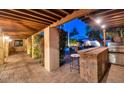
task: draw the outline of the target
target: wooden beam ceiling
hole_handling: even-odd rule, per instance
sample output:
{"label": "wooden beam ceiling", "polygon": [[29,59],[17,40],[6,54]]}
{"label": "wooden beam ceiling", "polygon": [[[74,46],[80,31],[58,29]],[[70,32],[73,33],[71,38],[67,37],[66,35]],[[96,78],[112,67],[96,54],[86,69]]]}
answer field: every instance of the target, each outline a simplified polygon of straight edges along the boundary
{"label": "wooden beam ceiling", "polygon": [[26,39],[31,36],[25,36],[27,35],[23,36],[17,35],[15,36],[8,36],[12,39]]}
{"label": "wooden beam ceiling", "polygon": [[118,16],[122,14],[124,14],[121,10],[120,12],[112,13],[102,16],[102,18],[110,18],[118,15]]}
{"label": "wooden beam ceiling", "polygon": [[107,27],[117,26],[121,26],[124,25],[124,10],[122,9],[108,9],[110,10],[106,10],[99,13],[96,12],[95,14],[88,15],[86,21],[82,16],[82,20],[87,22],[88,23],[93,26],[96,25],[98,25],[93,21],[98,17],[100,17],[102,19],[102,23],[107,25]]}
{"label": "wooden beam ceiling", "polygon": [[[92,16],[102,16],[108,14],[109,14],[117,9],[110,9],[104,10],[100,9],[100,12],[98,9],[99,12],[98,13],[96,12],[97,13]],[[92,15],[92,14],[91,13],[91,15]]]}
{"label": "wooden beam ceiling", "polygon": [[59,20],[56,22],[50,25],[50,27],[55,27],[67,22],[75,18],[78,18],[82,16],[85,16],[97,10],[93,9],[81,9],[76,11],[75,11],[71,14],[68,15],[60,20]]}
{"label": "wooden beam ceiling", "polygon": [[22,20],[18,18],[4,15],[0,15],[0,19],[3,19],[1,20],[5,19],[4,20],[7,19],[20,24],[24,26],[34,32],[40,31],[39,30],[44,28],[48,26],[49,25],[44,24],[40,24],[35,22],[24,20]]}
{"label": "wooden beam ceiling", "polygon": [[23,34],[28,35],[26,34],[31,35],[35,33],[31,32],[20,32],[16,33],[13,31],[4,31],[4,34],[13,35],[19,35]]}
{"label": "wooden beam ceiling", "polygon": [[[5,19],[1,19],[0,22],[0,29],[1,27],[3,31],[8,30],[9,31],[13,30],[20,31],[22,30],[26,31],[30,31],[35,32],[30,29],[24,26],[23,26],[16,21]],[[26,30],[24,30],[24,29],[25,29]]]}
{"label": "wooden beam ceiling", "polygon": [[54,21],[47,19],[37,16],[35,16],[31,14],[29,14],[25,12],[18,10],[13,10],[9,9],[9,10],[14,12],[17,13],[29,16],[30,17],[40,20],[42,22],[46,23],[50,23],[54,22]]}
{"label": "wooden beam ceiling", "polygon": [[[42,29],[43,29],[53,23],[54,23],[60,19],[65,17],[66,16],[70,14],[74,11],[73,9],[68,11],[67,9],[67,11],[63,9],[59,10],[60,9],[53,9],[55,10],[51,9],[1,9],[0,12],[0,27],[4,27],[2,29],[6,34],[12,36],[10,37],[21,37],[22,35],[22,39],[24,36],[24,38],[29,36],[41,30]],[[7,21],[5,22],[7,23],[2,24],[3,20]],[[23,32],[21,33],[19,32]],[[18,35],[20,34],[20,36]]]}
{"label": "wooden beam ceiling", "polygon": [[[4,31],[6,32],[15,37],[20,37],[24,37],[24,38],[29,36],[40,31],[48,26],[51,27],[55,27],[67,22],[75,18],[80,18],[85,21],[95,25],[93,21],[92,23],[92,18],[95,19],[97,17],[101,17],[103,19],[103,23],[107,24],[110,27],[115,26],[119,26],[124,24],[124,10],[112,9],[106,9],[102,10],[98,9],[75,9],[77,10],[71,9],[72,10],[66,9],[68,10],[64,9],[29,9],[1,9],[0,12],[0,27],[4,26]],[[4,19],[7,20],[5,24],[5,21],[4,24],[2,23]],[[20,35],[21,36],[19,36],[19,32],[21,32]],[[8,32],[13,32],[12,34]],[[13,35],[13,34],[14,33],[17,33],[15,34]]]}
{"label": "wooden beam ceiling", "polygon": [[[8,14],[8,15],[16,17],[19,19],[19,18],[28,20],[41,23],[48,24],[49,26],[50,23],[42,21],[37,20],[29,17],[23,16],[17,14],[4,11],[0,11],[0,13]],[[18,12],[16,10],[12,10],[12,9],[9,11],[15,11]]]}
{"label": "wooden beam ceiling", "polygon": [[68,12],[62,9],[60,9],[58,10],[66,14],[66,15],[70,14]]}
{"label": "wooden beam ceiling", "polygon": [[41,10],[44,11],[55,16],[60,17],[58,18],[62,18],[64,17],[51,11],[52,9],[51,10],[49,9],[50,10],[46,9]]}
{"label": "wooden beam ceiling", "polygon": [[48,18],[53,20],[57,20],[57,19],[51,16],[38,12],[36,10],[30,9],[26,9],[26,10],[39,15],[44,17],[48,17]]}
{"label": "wooden beam ceiling", "polygon": [[113,23],[114,22],[108,22],[108,27],[113,27],[114,26],[115,27],[120,26],[124,26],[124,20],[122,21],[117,21]]}

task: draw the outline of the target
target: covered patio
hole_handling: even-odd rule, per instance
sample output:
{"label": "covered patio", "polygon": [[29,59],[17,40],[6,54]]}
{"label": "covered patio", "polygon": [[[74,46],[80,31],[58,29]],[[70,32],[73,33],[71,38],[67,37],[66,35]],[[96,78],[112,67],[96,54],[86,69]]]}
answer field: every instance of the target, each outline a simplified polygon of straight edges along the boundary
{"label": "covered patio", "polygon": [[[123,74],[124,72],[124,63],[123,59],[124,53],[123,49],[124,47],[123,45],[124,41],[123,37],[124,29],[123,22],[124,24],[124,10],[114,9],[1,9],[0,12],[0,52],[0,82],[41,82],[39,83],[45,82],[52,83],[50,82],[63,83],[77,83],[96,82],[105,83],[124,82]],[[63,52],[66,47],[70,48],[71,47],[68,34],[58,27],[76,18],[88,24],[92,28],[102,33],[102,38],[100,42],[100,47],[90,47],[86,49],[76,49],[77,53],[75,53],[79,55],[79,72],[74,69],[71,71],[70,63],[71,64],[73,60],[66,60]],[[111,37],[112,38],[108,38],[108,36]],[[110,41],[112,42],[107,42]]]}

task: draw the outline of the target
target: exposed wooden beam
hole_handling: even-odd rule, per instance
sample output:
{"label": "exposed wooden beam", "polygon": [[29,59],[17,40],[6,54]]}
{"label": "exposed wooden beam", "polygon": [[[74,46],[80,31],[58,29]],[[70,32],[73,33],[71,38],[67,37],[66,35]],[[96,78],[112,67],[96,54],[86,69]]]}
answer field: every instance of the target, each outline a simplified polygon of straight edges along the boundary
{"label": "exposed wooden beam", "polygon": [[123,24],[124,24],[124,21],[122,25],[122,23],[121,23],[108,25],[107,27],[110,28],[117,27],[124,26]]}
{"label": "exposed wooden beam", "polygon": [[22,32],[29,33],[33,33],[31,34],[37,33],[29,30],[4,30],[4,32],[9,32],[9,33],[13,32],[18,33]]}
{"label": "exposed wooden beam", "polygon": [[22,19],[10,16],[0,14],[0,19],[3,20],[8,20],[6,21],[10,20],[8,21],[13,21],[20,24],[20,23],[23,24],[21,23],[26,24],[28,24],[26,23],[31,24],[30,27],[34,28],[31,26],[36,26],[37,28],[37,26],[41,27],[45,27],[49,25],[47,25],[43,24],[32,21],[26,20],[22,20]]}
{"label": "exposed wooden beam", "polygon": [[58,21],[50,25],[50,27],[55,27],[65,23],[75,18],[78,18],[82,16],[85,16],[97,10],[93,9],[81,9],[76,11],[75,11],[71,14],[70,14]]}
{"label": "exposed wooden beam", "polygon": [[13,35],[14,34],[10,35],[12,34],[6,34],[9,36],[26,36],[27,37],[32,35],[28,34],[19,34],[21,35],[17,34]]}
{"label": "exposed wooden beam", "polygon": [[31,28],[36,29],[38,31],[48,26],[49,25],[43,24],[42,24],[30,21],[26,20],[24,20],[20,21],[20,22],[25,25],[30,27]]}
{"label": "exposed wooden beam", "polygon": [[50,23],[54,22],[54,21],[40,17],[32,15],[33,14],[30,14],[20,11],[14,9],[10,9],[8,10],[12,11],[22,14],[29,16],[33,18],[39,19],[43,21],[46,21]]}
{"label": "exposed wooden beam", "polygon": [[6,19],[14,20],[17,21],[22,20],[20,18],[16,18],[14,17],[1,14],[0,13],[0,17],[3,17],[1,19],[5,18]]}
{"label": "exposed wooden beam", "polygon": [[15,20],[11,21],[21,25],[27,29],[30,29],[25,31],[29,31],[28,32],[30,31],[31,32],[35,32],[39,31],[31,27],[26,25],[20,21],[16,21]]}
{"label": "exposed wooden beam", "polygon": [[26,39],[31,36],[21,36],[17,35],[19,36],[8,36],[12,39]]}
{"label": "exposed wooden beam", "polygon": [[14,37],[25,38],[32,36],[30,35],[13,35],[5,34],[5,35],[10,37],[10,38]]}
{"label": "exposed wooden beam", "polygon": [[[29,31],[30,29],[31,33],[32,32],[36,32],[37,30],[29,27],[25,25],[22,23],[20,23],[22,22],[18,20],[18,18],[8,16],[2,15],[0,15],[0,17],[4,17],[9,19],[13,21],[14,22],[18,23],[19,24],[20,24],[25,27],[29,30],[27,30],[25,30],[29,32]],[[12,19],[13,19],[14,20],[12,20]]]}
{"label": "exposed wooden beam", "polygon": [[[111,13],[106,15],[102,15],[100,16],[99,14],[99,17],[103,19],[103,21],[107,19],[108,18],[109,19],[110,18],[114,18],[116,16],[120,16],[120,14],[124,14],[124,11],[118,11],[120,12]],[[86,16],[91,19],[91,18],[94,19],[96,18],[96,15],[88,15],[90,16]],[[114,11],[116,10],[111,10]],[[109,10],[109,12],[110,12],[110,11]],[[102,12],[101,11],[101,13],[102,13]]]}
{"label": "exposed wooden beam", "polygon": [[36,32],[37,32],[37,30],[31,27],[26,25],[20,21],[21,22],[17,22],[20,24],[25,27],[29,29],[31,29],[31,31]]}
{"label": "exposed wooden beam", "polygon": [[[124,14],[120,14],[122,15],[116,15],[110,18],[111,19],[115,19],[124,17]],[[106,19],[107,19],[107,18],[106,17]]]}
{"label": "exposed wooden beam", "polygon": [[60,9],[58,10],[67,15],[69,14],[69,13],[62,9]]}
{"label": "exposed wooden beam", "polygon": [[[113,17],[107,17],[107,18],[104,18],[103,23],[106,23],[108,25],[111,23],[112,24],[113,23],[119,22],[124,20],[124,15],[123,16],[120,16],[119,15],[115,17],[114,15]],[[95,24],[95,18],[93,18],[93,17],[89,16],[89,18],[91,19],[91,22],[89,24],[91,24],[91,25],[97,25],[97,24]],[[94,21],[92,22],[92,21]],[[111,14],[110,14],[111,15]]]}
{"label": "exposed wooden beam", "polygon": [[104,19],[110,19],[108,18],[112,19],[117,18],[124,17],[124,11],[123,14],[120,14],[109,17],[104,17]]}
{"label": "exposed wooden beam", "polygon": [[[22,19],[26,19],[31,21],[40,22],[38,23],[50,24],[48,23],[34,19],[28,17],[17,15],[19,14],[15,14],[3,11],[0,11],[0,13],[2,13],[7,14],[13,16],[18,17],[19,20],[19,18]],[[11,11],[12,11],[12,10],[11,9]],[[0,15],[1,15],[2,14],[0,14]]]}
{"label": "exposed wooden beam", "polygon": [[60,15],[49,10],[45,9],[41,10],[51,14],[60,18],[62,18],[64,17]]}
{"label": "exposed wooden beam", "polygon": [[121,18],[109,19],[107,20],[106,18],[105,22],[114,22],[119,20],[122,21],[124,20],[124,17],[121,17]]}
{"label": "exposed wooden beam", "polygon": [[123,21],[119,21],[109,22],[106,23],[109,25],[121,24],[124,25],[124,20]]}
{"label": "exposed wooden beam", "polygon": [[101,17],[104,18],[102,19],[109,18],[119,15],[124,14],[124,12],[120,11],[122,12],[112,13]]}
{"label": "exposed wooden beam", "polygon": [[29,36],[33,34],[20,34],[16,33],[12,34],[8,33],[5,33],[5,35],[12,36]]}
{"label": "exposed wooden beam", "polygon": [[41,13],[31,9],[26,9],[26,10],[31,12],[42,16],[47,17],[50,19],[55,20],[59,20],[51,16]]}
{"label": "exposed wooden beam", "polygon": [[3,33],[12,35],[13,34],[19,34],[17,35],[23,34],[27,34],[31,35],[35,33],[31,32],[20,32],[12,31],[14,32],[10,31],[12,32],[8,31],[4,31]]}
{"label": "exposed wooden beam", "polygon": [[[123,16],[124,12],[124,11],[119,11],[115,12],[115,10],[116,9],[111,9],[113,10],[108,10],[104,12],[100,12],[100,16],[99,13],[93,14],[94,15],[89,15],[85,18],[88,18],[85,20],[91,19],[88,21],[92,21],[96,19],[96,17],[98,17],[102,18],[104,22],[105,21],[113,18],[117,18],[118,17],[122,14]],[[110,13],[108,12],[113,12],[115,13]],[[103,14],[105,13],[109,13],[109,14]],[[91,23],[94,24],[94,23],[95,22]],[[99,16],[97,16],[97,15],[98,15]]]}
{"label": "exposed wooden beam", "polygon": [[32,36],[30,35],[13,35],[5,34],[11,38],[11,37],[15,37],[24,38]]}
{"label": "exposed wooden beam", "polygon": [[94,16],[102,16],[104,14],[115,11],[117,9],[108,9],[110,10],[106,10],[99,13],[94,14]]}

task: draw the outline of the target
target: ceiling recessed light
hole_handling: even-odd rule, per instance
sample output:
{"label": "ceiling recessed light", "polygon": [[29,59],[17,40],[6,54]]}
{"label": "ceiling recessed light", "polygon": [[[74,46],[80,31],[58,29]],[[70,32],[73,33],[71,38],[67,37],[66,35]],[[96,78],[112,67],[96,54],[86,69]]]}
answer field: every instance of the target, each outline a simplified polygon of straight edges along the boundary
{"label": "ceiling recessed light", "polygon": [[106,28],[106,25],[101,25],[102,30],[103,29]]}
{"label": "ceiling recessed light", "polygon": [[95,18],[95,22],[98,24],[101,24],[102,20],[103,19],[98,18],[96,20]]}
{"label": "ceiling recessed light", "polygon": [[5,39],[8,40],[9,40],[9,36],[5,36]]}
{"label": "ceiling recessed light", "polygon": [[13,39],[9,39],[9,42],[13,41],[11,40]]}

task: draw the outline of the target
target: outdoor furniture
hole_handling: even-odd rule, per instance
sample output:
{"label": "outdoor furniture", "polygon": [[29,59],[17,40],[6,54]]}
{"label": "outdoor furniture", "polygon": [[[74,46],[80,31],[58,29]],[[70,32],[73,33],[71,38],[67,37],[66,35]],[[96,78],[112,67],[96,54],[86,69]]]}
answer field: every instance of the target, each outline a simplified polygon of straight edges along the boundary
{"label": "outdoor furniture", "polygon": [[66,63],[70,63],[70,55],[65,55],[64,59]]}
{"label": "outdoor furniture", "polygon": [[74,69],[78,70],[79,74],[80,72],[79,59],[80,55],[78,54],[71,54],[71,60],[70,67],[70,71],[72,71]]}

